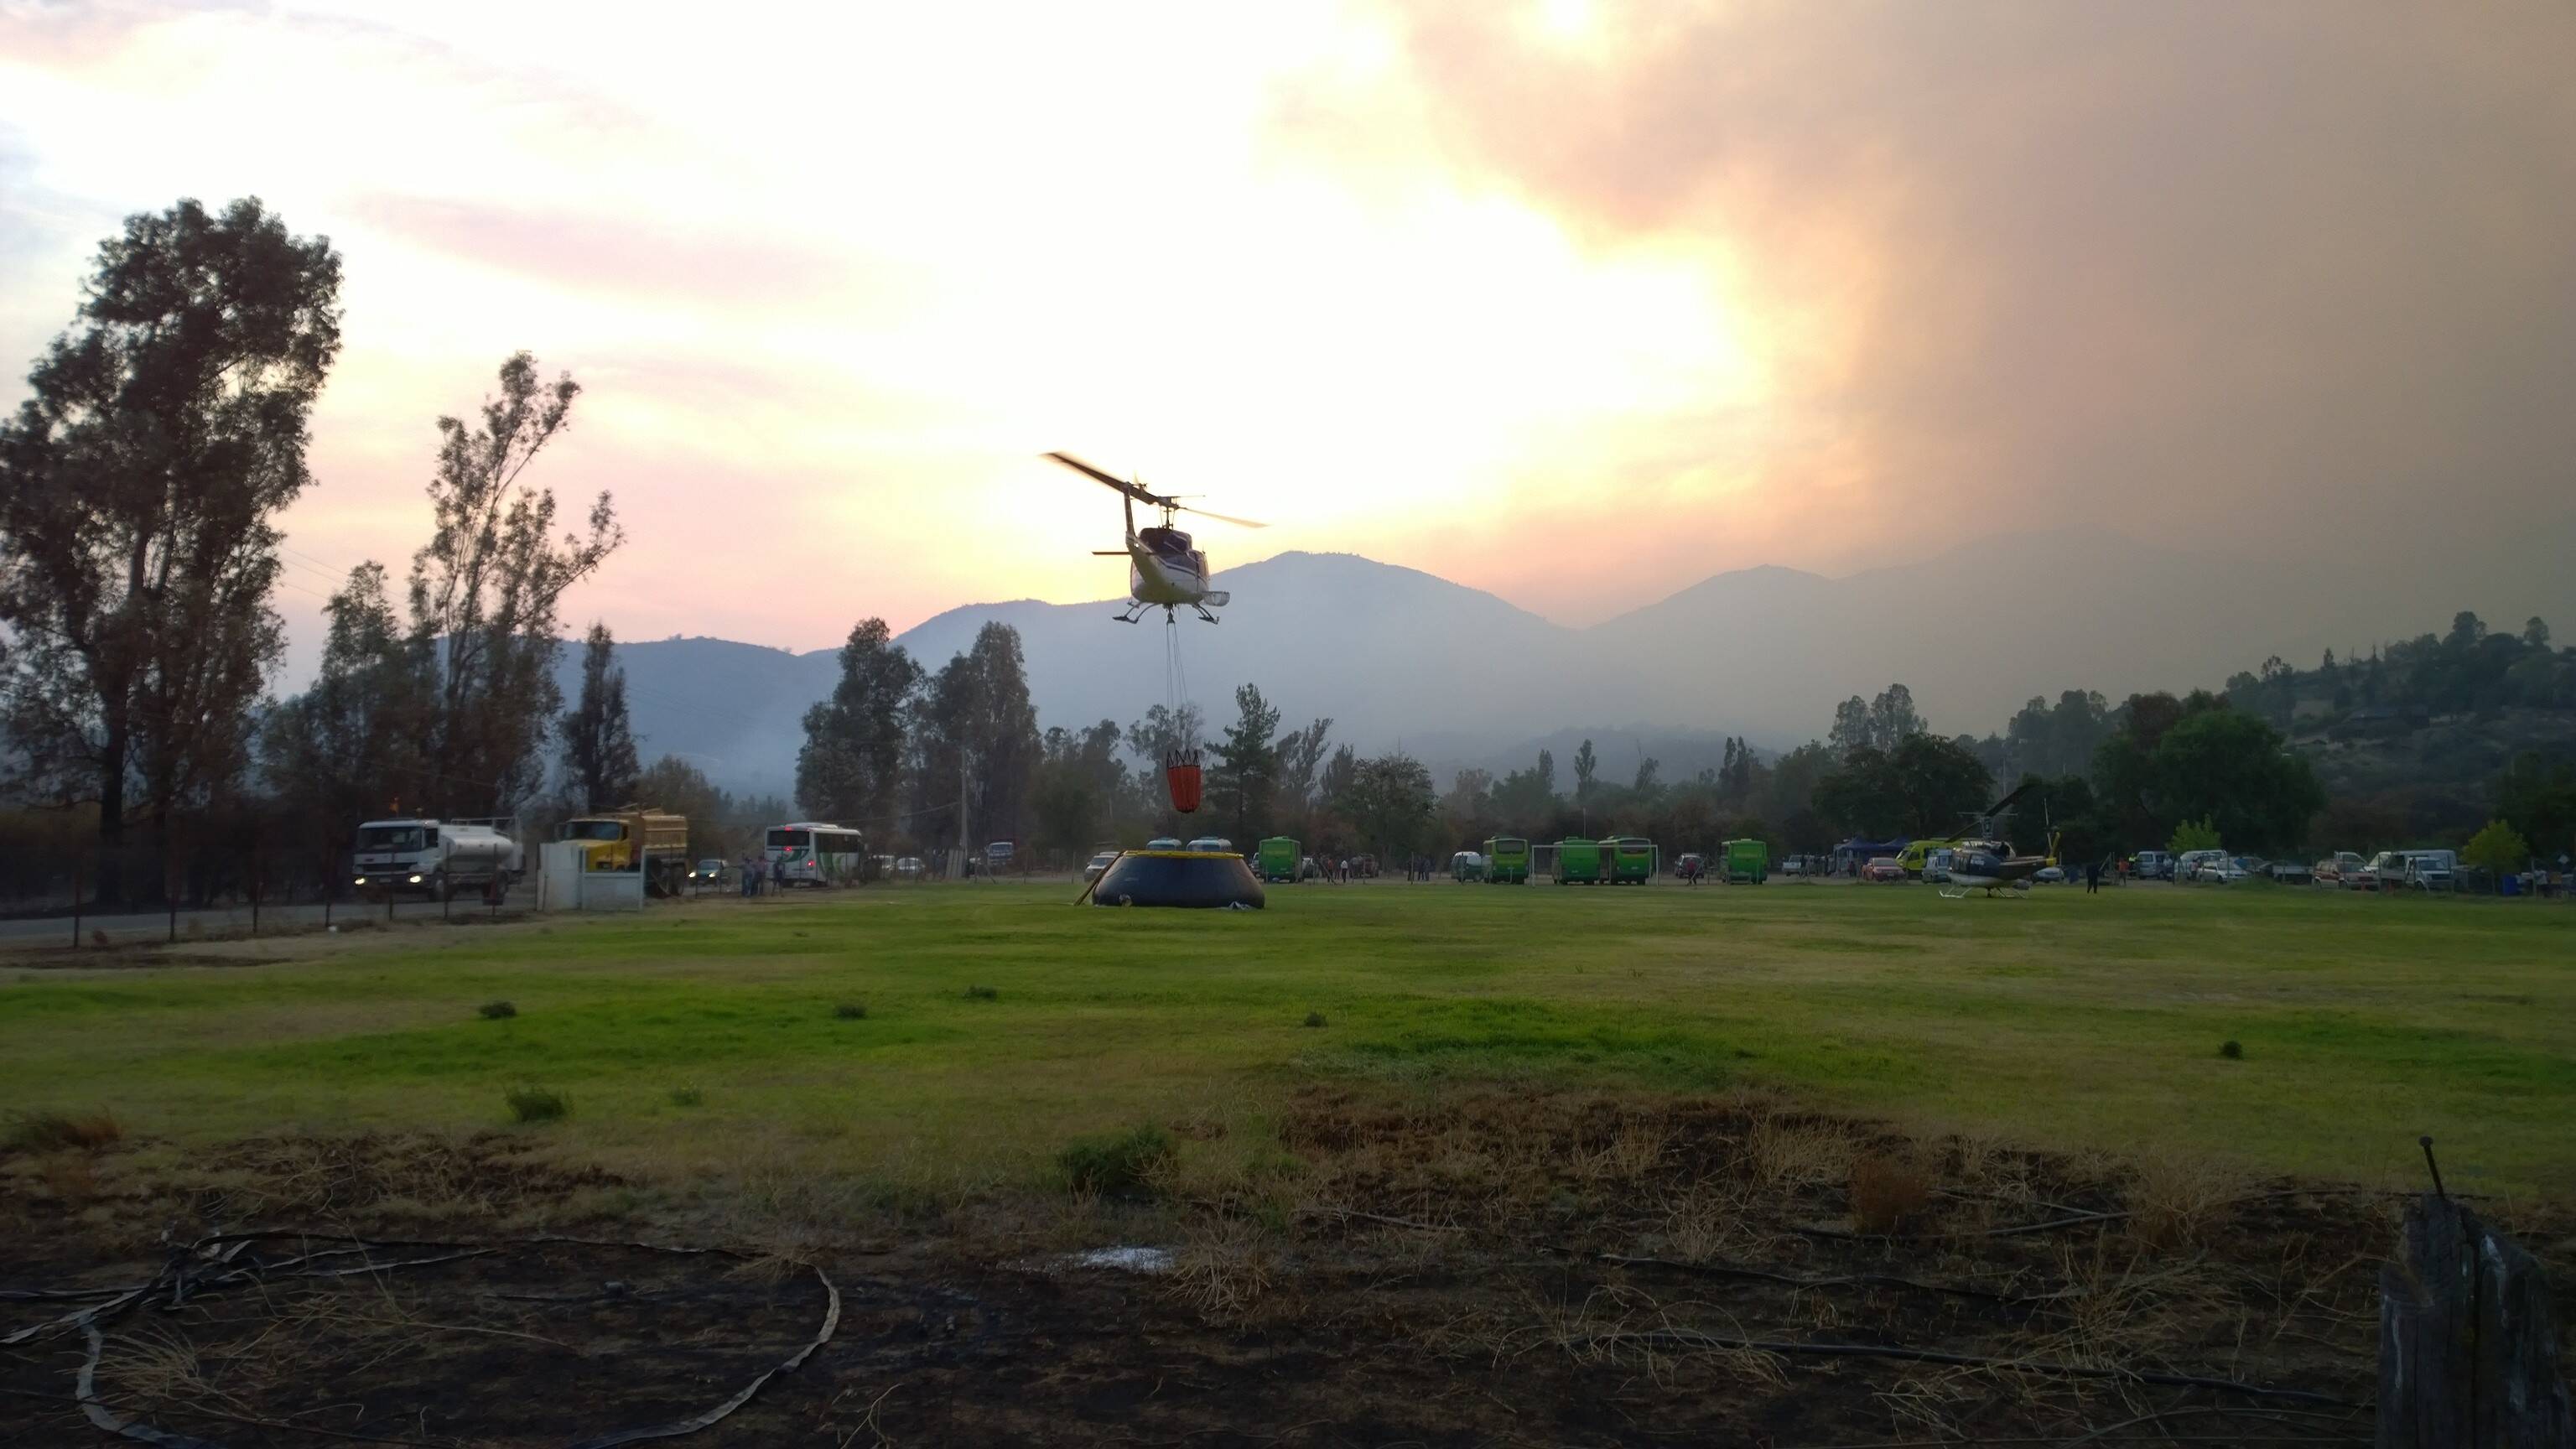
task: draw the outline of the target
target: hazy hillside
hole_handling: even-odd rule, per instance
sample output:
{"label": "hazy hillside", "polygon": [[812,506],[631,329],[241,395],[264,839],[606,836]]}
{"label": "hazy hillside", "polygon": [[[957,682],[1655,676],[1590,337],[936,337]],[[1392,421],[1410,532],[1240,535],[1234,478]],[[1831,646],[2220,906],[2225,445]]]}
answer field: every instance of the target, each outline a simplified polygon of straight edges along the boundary
{"label": "hazy hillside", "polygon": [[[1234,598],[1217,627],[1185,619],[1180,642],[1190,693],[1214,720],[1230,714],[1234,686],[1257,681],[1292,723],[1330,714],[1338,736],[1371,751],[1401,742],[1436,769],[1525,763],[1545,743],[1570,772],[1570,743],[1595,736],[1606,774],[1629,777],[1640,753],[1658,756],[1668,779],[1713,763],[1728,733],[1777,749],[1823,732],[1835,701],[1904,681],[1936,730],[1986,734],[2029,697],[2084,686],[2117,698],[2135,690],[2211,686],[2275,653],[2302,660],[2436,627],[2461,605],[2508,612],[2491,601],[2433,601],[2382,592],[2362,611],[2342,580],[2289,577],[2276,568],[2149,547],[2105,532],[2010,535],[1913,564],[1834,579],[1775,566],[1724,573],[1586,630],[1561,627],[1484,592],[1353,555],[1290,553],[1223,572]],[[800,654],[704,638],[621,645],[645,753],[680,752],[732,789],[788,792],[803,710],[832,687],[833,651]],[[1116,624],[1114,600],[1064,606],[1027,600],[950,609],[897,637],[931,669],[963,649],[986,619],[1019,629],[1042,724],[1131,721],[1166,694],[1162,623]]]}

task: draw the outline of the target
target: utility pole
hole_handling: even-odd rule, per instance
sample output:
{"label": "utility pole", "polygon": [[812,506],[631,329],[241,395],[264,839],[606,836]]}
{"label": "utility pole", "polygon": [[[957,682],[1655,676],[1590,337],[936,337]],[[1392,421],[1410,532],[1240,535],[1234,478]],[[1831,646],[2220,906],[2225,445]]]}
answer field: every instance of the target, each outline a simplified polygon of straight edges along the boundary
{"label": "utility pole", "polygon": [[962,740],[959,746],[960,762],[960,790],[957,809],[957,828],[958,878],[965,878],[972,857],[968,854],[969,846],[968,794],[969,785],[968,754],[966,746]]}

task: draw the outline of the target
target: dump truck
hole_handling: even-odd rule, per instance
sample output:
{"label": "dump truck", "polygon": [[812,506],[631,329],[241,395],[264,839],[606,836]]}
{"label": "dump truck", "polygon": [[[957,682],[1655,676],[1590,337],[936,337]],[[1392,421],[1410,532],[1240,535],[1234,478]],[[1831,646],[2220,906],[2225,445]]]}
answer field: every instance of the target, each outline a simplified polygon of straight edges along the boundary
{"label": "dump truck", "polygon": [[1528,881],[1530,864],[1530,848],[1527,840],[1515,837],[1495,837],[1485,840],[1483,852],[1487,862],[1485,879],[1487,883],[1522,884]]}
{"label": "dump truck", "polygon": [[379,899],[395,894],[423,894],[439,900],[453,899],[458,893],[475,892],[497,899],[525,869],[515,816],[465,820],[396,818],[364,822],[359,827],[351,860],[354,887]]}
{"label": "dump truck", "polygon": [[1256,857],[1258,875],[1266,882],[1293,883],[1297,880],[1302,856],[1300,841],[1285,837],[1270,837],[1259,840]]}
{"label": "dump truck", "polygon": [[1560,885],[1583,884],[1600,884],[1605,879],[1603,853],[1600,843],[1589,839],[1569,838],[1557,842],[1554,880]]}
{"label": "dump truck", "polygon": [[1724,878],[1727,883],[1742,883],[1759,884],[1767,881],[1768,869],[1767,843],[1761,839],[1745,838],[1725,841],[1722,845]]}
{"label": "dump truck", "polygon": [[643,872],[648,891],[658,894],[675,894],[678,881],[688,868],[689,828],[685,816],[631,806],[619,811],[594,813],[564,821],[557,829],[557,841],[579,842],[587,871]]}
{"label": "dump truck", "polygon": [[1657,860],[1657,849],[1653,842],[1643,837],[1617,837],[1601,842],[1605,859],[1606,877],[1610,884],[1648,884],[1653,876]]}

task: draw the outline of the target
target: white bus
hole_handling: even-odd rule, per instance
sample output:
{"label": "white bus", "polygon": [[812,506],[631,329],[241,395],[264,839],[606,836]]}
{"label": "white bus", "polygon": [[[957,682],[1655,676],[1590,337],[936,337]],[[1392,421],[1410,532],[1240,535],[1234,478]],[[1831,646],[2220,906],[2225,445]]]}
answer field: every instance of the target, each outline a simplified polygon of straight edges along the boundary
{"label": "white bus", "polygon": [[847,882],[859,878],[865,857],[863,840],[858,832],[822,822],[796,822],[767,829],[761,863],[766,877],[777,878],[776,862],[784,862],[783,878],[789,883],[818,885]]}

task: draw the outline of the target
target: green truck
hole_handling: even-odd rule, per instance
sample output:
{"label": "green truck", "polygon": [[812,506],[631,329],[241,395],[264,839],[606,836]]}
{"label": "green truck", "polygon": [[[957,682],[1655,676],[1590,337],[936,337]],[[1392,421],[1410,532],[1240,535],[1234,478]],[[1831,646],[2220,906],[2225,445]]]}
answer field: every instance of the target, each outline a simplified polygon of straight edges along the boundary
{"label": "green truck", "polygon": [[1742,883],[1759,884],[1768,881],[1768,855],[1766,842],[1760,839],[1733,839],[1722,843],[1723,878],[1728,883]]}
{"label": "green truck", "polygon": [[1599,842],[1587,839],[1568,838],[1557,843],[1554,881],[1560,885],[1583,884],[1600,884],[1605,878],[1603,853]]}
{"label": "green truck", "polygon": [[1257,871],[1262,879],[1269,882],[1292,883],[1297,882],[1302,855],[1300,841],[1285,837],[1269,837],[1259,841],[1257,848]]}
{"label": "green truck", "polygon": [[1606,856],[1607,878],[1610,883],[1643,885],[1650,882],[1655,870],[1657,850],[1653,842],[1643,837],[1618,837],[1601,842]]}
{"label": "green truck", "polygon": [[1530,848],[1527,840],[1514,837],[1496,837],[1485,840],[1483,851],[1487,861],[1485,879],[1487,883],[1525,884],[1529,878]]}

